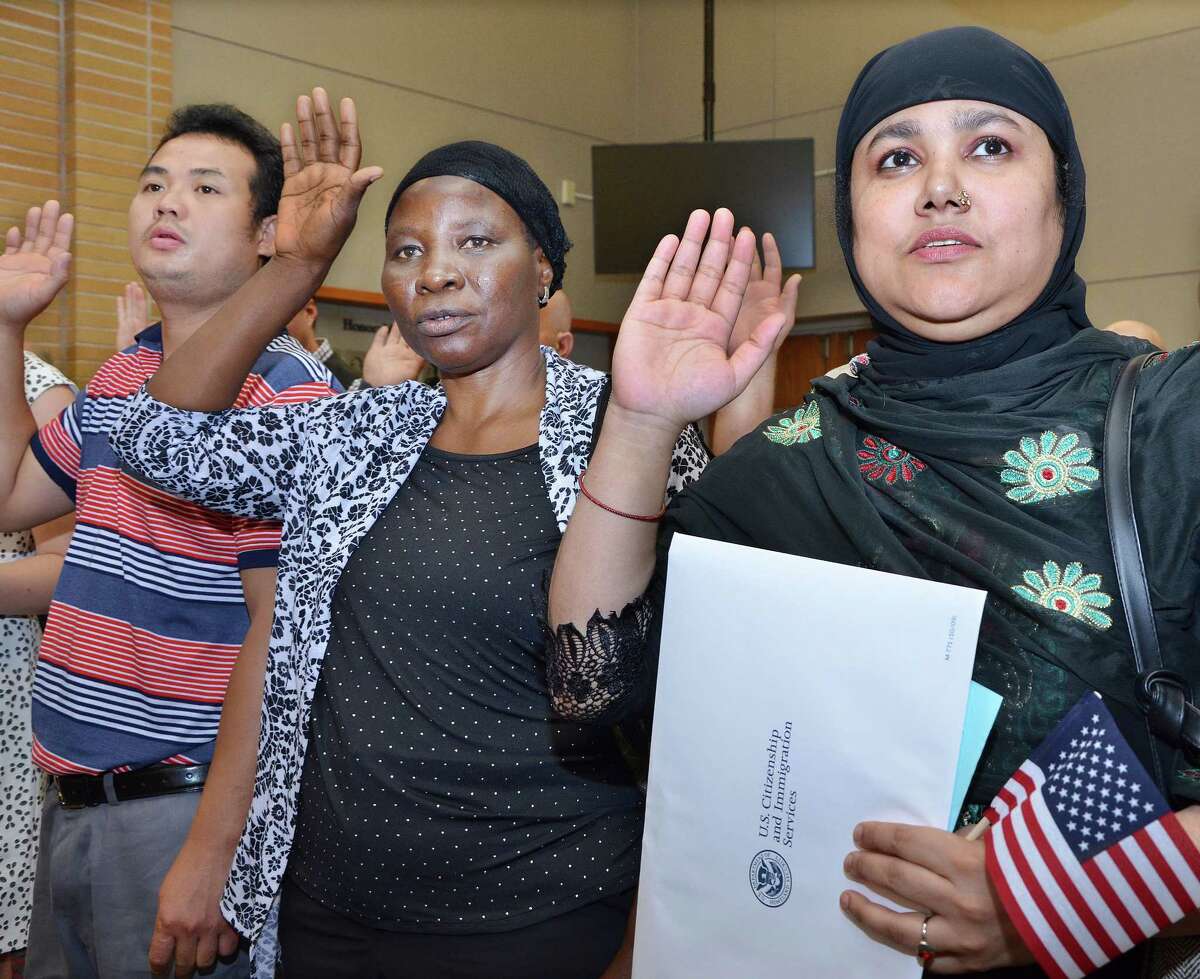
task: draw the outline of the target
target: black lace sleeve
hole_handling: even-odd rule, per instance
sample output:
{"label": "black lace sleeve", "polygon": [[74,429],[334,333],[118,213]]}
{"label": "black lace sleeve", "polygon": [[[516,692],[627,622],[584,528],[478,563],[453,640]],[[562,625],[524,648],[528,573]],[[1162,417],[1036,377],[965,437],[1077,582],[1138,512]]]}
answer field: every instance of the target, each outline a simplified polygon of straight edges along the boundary
{"label": "black lace sleeve", "polygon": [[644,594],[619,612],[605,616],[598,611],[591,616],[583,634],[572,622],[561,625],[549,633],[547,647],[547,675],[552,707],[557,715],[566,719],[601,724],[612,724],[638,713],[650,700],[654,679],[647,655],[647,638],[654,612],[652,600]]}

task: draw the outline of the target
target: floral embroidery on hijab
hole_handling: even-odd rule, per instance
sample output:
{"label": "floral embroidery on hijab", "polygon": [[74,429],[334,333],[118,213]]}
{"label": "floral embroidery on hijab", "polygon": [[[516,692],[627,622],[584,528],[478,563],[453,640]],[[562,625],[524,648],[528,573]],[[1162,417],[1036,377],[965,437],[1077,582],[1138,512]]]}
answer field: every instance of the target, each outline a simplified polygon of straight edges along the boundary
{"label": "floral embroidery on hijab", "polygon": [[866,353],[860,353],[852,358],[848,365],[851,375],[856,376],[870,364],[870,356]]}
{"label": "floral embroidery on hijab", "polygon": [[1063,571],[1055,561],[1045,561],[1040,574],[1035,569],[1023,572],[1024,585],[1014,586],[1013,591],[1021,598],[1048,609],[1066,614],[1102,630],[1110,628],[1112,624],[1111,616],[1099,610],[1112,605],[1112,597],[1101,590],[1102,579],[1099,574],[1085,573],[1079,561],[1069,563]]}
{"label": "floral embroidery on hijab", "polygon": [[859,467],[861,473],[868,479],[874,481],[882,479],[889,485],[894,485],[899,477],[905,483],[912,482],[918,473],[923,471],[927,468],[926,464],[908,452],[881,438],[869,435],[863,438],[863,446],[856,454],[861,461]]}
{"label": "floral embroidery on hijab", "polygon": [[1060,496],[1090,491],[1101,476],[1099,470],[1090,464],[1094,454],[1091,448],[1080,446],[1080,435],[1073,433],[1059,435],[1052,431],[1046,431],[1037,439],[1026,437],[1020,438],[1020,451],[1012,450],[1005,452],[1004,459],[1008,467],[1001,471],[1000,478],[1003,483],[1013,487],[1005,493],[1009,499],[1026,504],[1037,504]]}
{"label": "floral embroidery on hijab", "polygon": [[797,408],[792,418],[781,418],[778,425],[768,425],[763,434],[771,441],[781,445],[789,446],[806,443],[822,437],[820,422],[820,413],[818,404],[815,400]]}

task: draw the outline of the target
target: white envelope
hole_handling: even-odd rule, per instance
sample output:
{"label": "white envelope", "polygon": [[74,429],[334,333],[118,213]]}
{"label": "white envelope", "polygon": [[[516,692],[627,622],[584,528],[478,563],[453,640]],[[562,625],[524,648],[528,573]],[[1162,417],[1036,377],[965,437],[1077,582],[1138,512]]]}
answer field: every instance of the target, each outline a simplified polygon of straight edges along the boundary
{"label": "white envelope", "polygon": [[676,534],[671,549],[658,679],[636,930],[634,979],[748,979],[766,976],[916,978],[921,971],[915,960],[867,939],[841,913],[837,897],[848,885],[841,868],[856,823],[870,818],[941,827],[946,826],[984,597],[982,592]]}

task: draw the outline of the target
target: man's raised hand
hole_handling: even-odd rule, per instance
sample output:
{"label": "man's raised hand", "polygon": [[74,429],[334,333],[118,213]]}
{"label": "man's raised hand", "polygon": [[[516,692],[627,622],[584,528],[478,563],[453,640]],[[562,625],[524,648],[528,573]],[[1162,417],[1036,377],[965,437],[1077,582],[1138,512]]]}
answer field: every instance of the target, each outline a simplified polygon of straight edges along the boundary
{"label": "man's raised hand", "polygon": [[22,333],[29,322],[44,310],[68,281],[71,257],[69,250],[74,221],[72,214],[61,212],[59,202],[50,199],[41,207],[31,207],[27,212],[24,232],[14,226],[6,233],[4,254],[0,258],[0,328]]}

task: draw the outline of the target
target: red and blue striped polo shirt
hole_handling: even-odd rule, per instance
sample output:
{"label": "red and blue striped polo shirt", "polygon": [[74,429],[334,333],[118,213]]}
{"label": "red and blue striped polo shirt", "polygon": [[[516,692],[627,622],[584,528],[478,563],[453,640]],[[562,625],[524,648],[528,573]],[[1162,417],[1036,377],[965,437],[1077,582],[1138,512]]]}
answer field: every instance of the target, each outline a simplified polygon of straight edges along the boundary
{"label": "red and blue striped polo shirt", "polygon": [[[110,430],[130,399],[162,362],[161,325],[143,331],[132,346],[108,359],[70,407],[35,436],[31,448],[45,470],[75,501],[77,521],[51,607],[35,676],[33,699],[34,762],[52,774],[120,771],[158,763],[201,763],[211,761],[226,686],[249,622],[239,571],[276,565],[280,525],[218,514],[172,496],[124,471],[108,443]],[[280,336],[255,363],[234,407],[303,402],[341,390],[334,377],[287,336]]]}

